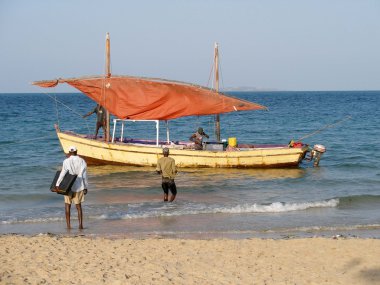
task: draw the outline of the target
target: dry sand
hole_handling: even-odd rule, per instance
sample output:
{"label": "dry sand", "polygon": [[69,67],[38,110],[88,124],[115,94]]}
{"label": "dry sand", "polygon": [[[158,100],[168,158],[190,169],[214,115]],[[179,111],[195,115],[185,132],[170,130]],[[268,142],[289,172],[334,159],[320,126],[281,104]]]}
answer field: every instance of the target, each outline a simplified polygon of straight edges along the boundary
{"label": "dry sand", "polygon": [[313,238],[282,240],[260,239],[230,240],[223,239],[203,240],[158,239],[116,239],[79,237],[39,236],[31,237],[6,235],[0,237],[0,284],[346,284],[380,284],[380,239],[351,239]]}

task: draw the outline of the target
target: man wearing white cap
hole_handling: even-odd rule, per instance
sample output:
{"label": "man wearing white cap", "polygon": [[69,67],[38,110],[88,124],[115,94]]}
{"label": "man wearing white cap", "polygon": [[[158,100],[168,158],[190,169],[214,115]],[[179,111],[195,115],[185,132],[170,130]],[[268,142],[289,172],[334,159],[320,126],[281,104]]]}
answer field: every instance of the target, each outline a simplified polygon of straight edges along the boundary
{"label": "man wearing white cap", "polygon": [[79,229],[83,229],[83,217],[81,203],[84,202],[84,197],[87,193],[87,188],[88,184],[87,177],[87,164],[82,158],[77,155],[77,148],[74,146],[70,146],[68,150],[68,157],[64,160],[62,170],[58,179],[56,183],[56,188],[59,186],[65,175],[68,172],[73,175],[78,175],[68,194],[64,196],[65,206],[65,212],[67,227],[69,230],[71,227],[70,222],[70,218],[71,204],[75,203],[78,213]]}

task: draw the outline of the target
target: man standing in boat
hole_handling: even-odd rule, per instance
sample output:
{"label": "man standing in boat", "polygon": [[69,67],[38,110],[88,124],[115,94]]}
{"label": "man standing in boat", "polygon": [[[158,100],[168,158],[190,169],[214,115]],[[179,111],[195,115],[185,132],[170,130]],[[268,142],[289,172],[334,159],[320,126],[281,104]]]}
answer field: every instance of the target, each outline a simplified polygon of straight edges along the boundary
{"label": "man standing in boat", "polygon": [[171,193],[170,202],[174,201],[175,198],[177,193],[176,185],[174,179],[177,172],[175,161],[173,158],[169,157],[169,151],[168,147],[163,149],[163,154],[164,156],[158,159],[156,171],[157,171],[157,173],[162,175],[162,188],[164,192],[164,202],[168,201],[168,195],[169,189]]}
{"label": "man standing in boat", "polygon": [[195,145],[195,149],[198,150],[202,150],[203,148],[203,144],[202,146],[203,141],[203,137],[209,138],[209,136],[204,132],[203,128],[199,127],[197,131],[190,137],[190,141],[193,141]]}
{"label": "man standing in boat", "polygon": [[88,182],[87,177],[87,164],[82,158],[77,155],[77,148],[74,146],[70,146],[68,150],[68,157],[64,160],[61,173],[56,183],[56,190],[67,172],[73,175],[78,175],[68,194],[64,196],[65,206],[65,212],[67,227],[69,229],[71,228],[70,219],[71,205],[73,202],[76,206],[78,213],[79,229],[83,229],[83,216],[81,204],[84,202],[84,197],[87,193]]}
{"label": "man standing in boat", "polygon": [[89,116],[94,113],[98,114],[97,115],[96,130],[95,135],[95,139],[97,139],[98,132],[101,127],[103,128],[104,138],[105,141],[107,137],[106,135],[107,129],[107,121],[106,110],[102,105],[98,104],[97,105],[97,106],[90,112],[82,116],[85,118]]}

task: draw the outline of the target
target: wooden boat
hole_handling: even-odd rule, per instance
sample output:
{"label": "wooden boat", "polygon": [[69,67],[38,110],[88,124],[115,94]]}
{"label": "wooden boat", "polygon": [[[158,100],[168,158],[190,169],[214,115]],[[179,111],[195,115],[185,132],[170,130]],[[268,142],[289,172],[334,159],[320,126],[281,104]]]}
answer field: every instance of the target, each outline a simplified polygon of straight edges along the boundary
{"label": "wooden boat", "polygon": [[[239,111],[266,110],[264,106],[222,94],[218,89],[218,48],[216,44],[214,65],[215,79],[215,88],[211,89],[187,83],[160,79],[111,75],[109,56],[110,52],[109,37],[107,33],[106,44],[107,59],[105,76],[86,77],[32,82],[37,86],[49,88],[62,83],[68,84],[81,91],[90,98],[103,106],[114,116],[112,138],[108,127],[105,140],[94,139],[91,135],[79,134],[68,131],[63,131],[56,125],[57,135],[64,151],[74,144],[78,149],[79,154],[90,164],[108,164],[146,166],[155,166],[158,158],[162,155],[162,148],[167,146],[171,149],[170,154],[175,160],[179,167],[243,168],[264,168],[297,167],[309,149],[308,145],[297,143],[292,146],[286,145],[260,145],[250,144],[228,147],[225,142],[220,141],[220,131],[219,114]],[[203,150],[193,150],[190,142],[172,142],[169,138],[169,128],[167,127],[167,140],[159,140],[159,122],[187,116],[205,116],[216,115],[216,141],[205,144]],[[124,124],[130,121],[155,121],[157,132],[155,141],[124,139]],[[118,129],[122,135],[117,138]]]}

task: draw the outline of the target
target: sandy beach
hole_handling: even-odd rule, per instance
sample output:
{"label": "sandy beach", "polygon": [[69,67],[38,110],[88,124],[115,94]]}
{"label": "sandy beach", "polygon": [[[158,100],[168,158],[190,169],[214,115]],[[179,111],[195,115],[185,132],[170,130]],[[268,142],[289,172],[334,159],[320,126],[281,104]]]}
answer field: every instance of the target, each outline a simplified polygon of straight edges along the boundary
{"label": "sandy beach", "polygon": [[200,240],[150,238],[152,239],[110,239],[102,237],[90,238],[84,236],[70,237],[46,235],[33,236],[3,235],[0,239],[1,248],[0,261],[0,284],[380,284],[380,278],[380,239],[336,238],[305,238],[284,240],[260,239],[228,240],[224,239]]}

